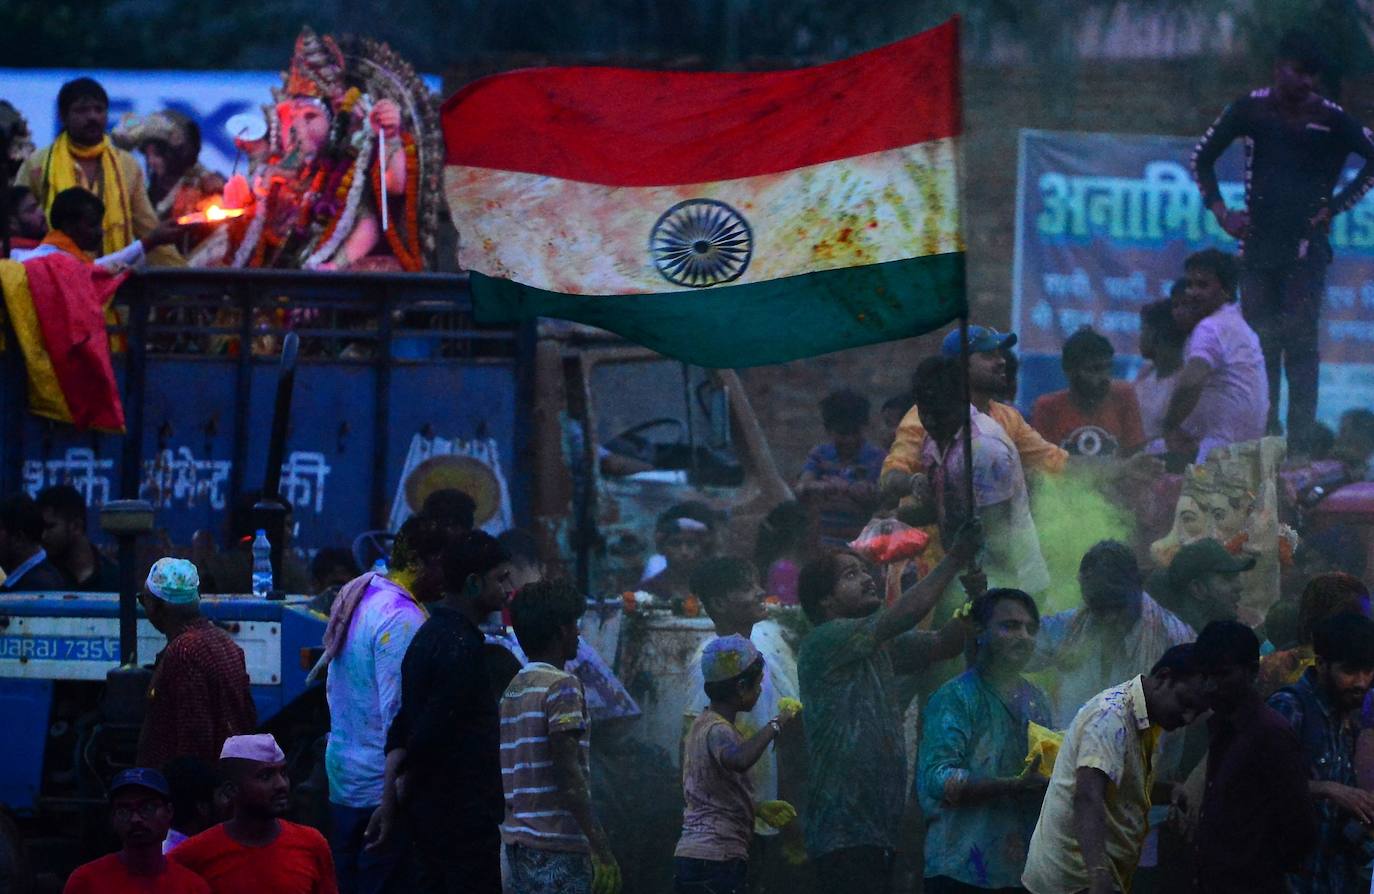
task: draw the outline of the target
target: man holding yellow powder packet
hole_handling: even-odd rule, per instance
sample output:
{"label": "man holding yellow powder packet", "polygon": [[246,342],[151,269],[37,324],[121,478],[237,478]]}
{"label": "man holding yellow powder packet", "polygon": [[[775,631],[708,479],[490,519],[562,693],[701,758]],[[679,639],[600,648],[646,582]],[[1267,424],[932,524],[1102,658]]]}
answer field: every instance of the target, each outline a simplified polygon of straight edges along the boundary
{"label": "man holding yellow powder packet", "polygon": [[1018,890],[1029,844],[1048,781],[1036,760],[1027,765],[1028,729],[1049,726],[1051,714],[1048,696],[1021,676],[1034,651],[1040,616],[1033,598],[1019,589],[993,589],[975,601],[969,613],[978,636],[972,667],[937,690],[924,713],[924,729],[916,785],[927,822],[924,890],[930,894]]}

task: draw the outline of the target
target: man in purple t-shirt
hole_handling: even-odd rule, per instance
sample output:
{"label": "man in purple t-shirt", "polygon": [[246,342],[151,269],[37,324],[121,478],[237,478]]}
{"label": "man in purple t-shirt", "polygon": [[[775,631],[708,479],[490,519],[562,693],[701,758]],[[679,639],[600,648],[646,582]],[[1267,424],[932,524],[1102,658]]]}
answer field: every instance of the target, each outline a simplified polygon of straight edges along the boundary
{"label": "man in purple t-shirt", "polygon": [[1184,351],[1184,363],[1164,418],[1165,441],[1169,451],[1203,460],[1214,447],[1263,438],[1270,404],[1263,356],[1257,335],[1246,322],[1234,300],[1238,269],[1233,257],[1212,248],[1193,254],[1185,262],[1186,290],[1174,304],[1173,313],[1180,330],[1189,332]]}

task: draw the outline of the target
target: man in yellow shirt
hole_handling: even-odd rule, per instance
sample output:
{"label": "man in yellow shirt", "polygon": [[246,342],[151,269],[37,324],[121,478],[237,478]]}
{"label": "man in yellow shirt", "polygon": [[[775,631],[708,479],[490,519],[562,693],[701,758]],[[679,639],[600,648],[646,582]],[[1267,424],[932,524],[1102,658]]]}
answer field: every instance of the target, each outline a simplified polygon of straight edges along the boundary
{"label": "man in yellow shirt", "polygon": [[[100,198],[104,204],[102,245],[95,255],[112,255],[153,232],[159,221],[150,201],[142,170],[133,155],[114,146],[106,134],[109,100],[101,84],[87,77],[64,83],[58,94],[58,110],[63,129],[53,144],[32,154],[20,167],[14,182],[30,188],[47,214],[58,194],[72,187],[82,187]],[[186,266],[183,258],[171,245],[159,245],[148,253],[148,264],[155,266]]]}
{"label": "man in yellow shirt", "polygon": [[1171,647],[1146,676],[1139,676],[1096,695],[1079,711],[1063,740],[1029,848],[1022,884],[1033,894],[1110,894],[1129,890],[1149,827],[1147,815],[1155,796],[1154,770],[1160,733],[1186,726],[1207,710],[1207,681],[1193,643]]}
{"label": "man in yellow shirt", "polygon": [[[1027,423],[1023,416],[1012,406],[992,399],[1003,392],[1006,382],[1006,362],[1001,350],[1015,345],[1018,337],[1013,333],[1002,334],[989,327],[968,326],[969,382],[973,406],[1000,425],[1017,449],[1024,469],[1056,473],[1064,468],[1068,458],[1067,451],[1047,441]],[[914,406],[903,418],[882,469],[881,479],[885,488],[892,482],[900,483],[910,476],[925,470],[921,455],[927,433]],[[945,357],[957,358],[961,355],[958,329],[947,334],[940,351]]]}

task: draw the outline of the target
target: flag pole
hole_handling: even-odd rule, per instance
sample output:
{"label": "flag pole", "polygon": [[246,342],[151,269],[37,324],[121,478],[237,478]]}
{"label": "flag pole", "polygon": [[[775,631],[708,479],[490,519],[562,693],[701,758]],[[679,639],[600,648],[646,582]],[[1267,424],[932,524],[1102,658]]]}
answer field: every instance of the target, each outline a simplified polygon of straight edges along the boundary
{"label": "flag pole", "polygon": [[976,516],[976,504],[974,498],[972,440],[971,432],[973,420],[970,377],[969,373],[970,357],[968,341],[968,318],[966,313],[959,318],[960,354],[962,370],[963,410],[965,424],[963,428],[964,452],[963,457],[965,496],[971,518]]}

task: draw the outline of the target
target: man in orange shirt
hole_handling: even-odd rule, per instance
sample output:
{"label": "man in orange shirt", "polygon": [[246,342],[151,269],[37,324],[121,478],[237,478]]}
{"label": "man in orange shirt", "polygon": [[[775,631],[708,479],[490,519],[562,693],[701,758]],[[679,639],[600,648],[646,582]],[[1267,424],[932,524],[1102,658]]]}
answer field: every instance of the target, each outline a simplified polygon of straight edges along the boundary
{"label": "man in orange shirt", "polygon": [[232,818],[183,842],[170,855],[171,859],[201,876],[208,882],[211,894],[239,894],[256,891],[278,894],[338,894],[329,844],[317,830],[281,819],[290,809],[290,790],[284,754],[271,734],[232,736],[225,741],[220,758],[221,775],[226,781],[233,810]]}
{"label": "man in orange shirt", "polygon": [[[1068,452],[1047,441],[1027,423],[1020,413],[1011,405],[994,400],[1005,388],[1007,377],[1006,360],[1002,350],[1016,345],[1017,337],[1014,333],[1002,334],[989,327],[968,326],[969,382],[972,402],[975,408],[989,416],[1000,425],[1017,449],[1024,469],[1055,473],[1063,470],[1068,458]],[[911,475],[925,470],[921,456],[926,434],[917,411],[913,406],[902,421],[882,469],[882,484],[884,491],[894,484],[899,487]],[[961,355],[958,329],[947,334],[940,351],[945,357],[957,358]]]}
{"label": "man in orange shirt", "polygon": [[1044,395],[1037,399],[1032,410],[1032,426],[1051,443],[1056,443],[1073,455],[1105,456],[1132,452],[1144,442],[1140,410],[1133,388],[1126,382],[1113,380],[1111,375],[1114,350],[1109,340],[1086,325],[1072,334],[1064,343],[1061,364],[1069,384],[1067,389]]}

